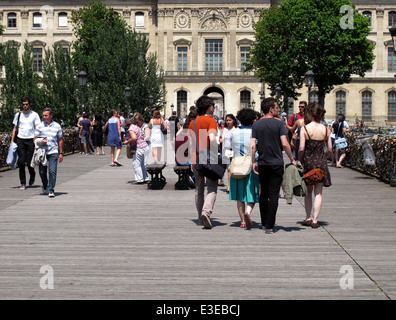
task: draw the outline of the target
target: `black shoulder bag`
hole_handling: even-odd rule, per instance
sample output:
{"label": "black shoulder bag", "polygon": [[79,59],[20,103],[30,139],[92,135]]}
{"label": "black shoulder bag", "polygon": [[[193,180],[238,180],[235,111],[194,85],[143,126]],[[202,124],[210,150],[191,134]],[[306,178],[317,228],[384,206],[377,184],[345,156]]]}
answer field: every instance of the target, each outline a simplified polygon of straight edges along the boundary
{"label": "black shoulder bag", "polygon": [[19,112],[17,123],[15,131],[14,138],[12,142],[17,143],[17,137],[19,130],[19,124],[20,120],[21,112]]}
{"label": "black shoulder bag", "polygon": [[[200,157],[200,154],[198,142],[198,138],[195,119],[194,121],[194,128],[196,144],[196,156],[197,154],[196,160],[195,169],[201,174],[208,178],[213,180],[222,179],[226,169],[226,164],[222,164],[222,158],[216,149],[217,154],[217,158],[216,156],[211,157],[211,153],[210,150],[202,150],[202,157]],[[201,158],[205,159],[203,163],[199,163]],[[206,155],[203,154],[206,153]]]}

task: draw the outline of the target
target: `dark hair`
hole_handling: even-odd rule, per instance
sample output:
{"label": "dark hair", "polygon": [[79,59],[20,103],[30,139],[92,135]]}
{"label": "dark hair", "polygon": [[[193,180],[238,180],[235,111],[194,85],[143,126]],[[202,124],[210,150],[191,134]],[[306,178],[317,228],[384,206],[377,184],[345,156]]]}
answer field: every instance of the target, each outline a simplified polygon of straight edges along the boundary
{"label": "dark hair", "polygon": [[196,103],[197,109],[197,113],[199,116],[204,115],[206,114],[207,110],[210,106],[214,105],[214,100],[206,95],[202,95],[197,101]]}
{"label": "dark hair", "polygon": [[252,109],[248,108],[244,108],[244,109],[239,110],[237,114],[237,118],[243,126],[250,126],[253,124],[257,117],[257,112]]}
{"label": "dark hair", "polygon": [[189,125],[189,123],[197,117],[197,112],[194,110],[192,110],[187,116],[183,125],[183,129],[188,129]]}
{"label": "dark hair", "polygon": [[262,110],[264,114],[268,114],[270,109],[270,108],[274,108],[277,101],[275,98],[264,98],[261,104],[261,110]]}
{"label": "dark hair", "polygon": [[237,120],[233,114],[227,114],[225,117],[225,119],[228,117],[232,119],[233,121],[233,126],[236,127],[237,127],[238,123],[237,124]]}
{"label": "dark hair", "polygon": [[305,101],[300,101],[299,104],[304,104],[305,107],[307,107],[307,102]]}
{"label": "dark hair", "polygon": [[343,126],[343,122],[345,121],[345,117],[342,113],[338,114],[334,122],[332,127],[336,130],[338,130],[339,125],[341,122],[341,129]]}
{"label": "dark hair", "polygon": [[30,97],[26,96],[24,96],[21,100],[21,105],[22,103],[27,101],[29,104],[30,105],[31,105],[31,101]]}
{"label": "dark hair", "polygon": [[[307,124],[311,122],[312,120],[319,123],[322,120],[325,113],[325,110],[319,103],[313,102],[309,104],[308,105],[305,110],[304,115],[304,123]],[[308,118],[310,117],[311,119]]]}
{"label": "dark hair", "polygon": [[95,121],[102,121],[102,116],[100,115],[95,114]]}
{"label": "dark hair", "polygon": [[84,119],[89,118],[89,114],[88,113],[84,113],[83,116]]}

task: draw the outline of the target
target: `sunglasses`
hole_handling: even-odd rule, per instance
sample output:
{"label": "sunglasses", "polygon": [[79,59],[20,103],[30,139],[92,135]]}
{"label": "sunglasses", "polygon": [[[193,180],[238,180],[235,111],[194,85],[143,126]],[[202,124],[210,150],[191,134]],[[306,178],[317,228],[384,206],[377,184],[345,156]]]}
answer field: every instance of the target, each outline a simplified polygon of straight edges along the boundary
{"label": "sunglasses", "polygon": [[30,104],[28,103],[22,103],[23,106],[28,106]]}

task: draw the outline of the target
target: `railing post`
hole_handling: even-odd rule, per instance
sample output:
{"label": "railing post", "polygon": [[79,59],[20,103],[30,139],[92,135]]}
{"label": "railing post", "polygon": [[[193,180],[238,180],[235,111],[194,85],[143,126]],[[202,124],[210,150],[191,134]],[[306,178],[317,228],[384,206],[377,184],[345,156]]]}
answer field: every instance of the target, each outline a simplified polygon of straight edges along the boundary
{"label": "railing post", "polygon": [[393,171],[393,173],[390,180],[390,186],[395,187],[396,187],[396,162],[395,160]]}

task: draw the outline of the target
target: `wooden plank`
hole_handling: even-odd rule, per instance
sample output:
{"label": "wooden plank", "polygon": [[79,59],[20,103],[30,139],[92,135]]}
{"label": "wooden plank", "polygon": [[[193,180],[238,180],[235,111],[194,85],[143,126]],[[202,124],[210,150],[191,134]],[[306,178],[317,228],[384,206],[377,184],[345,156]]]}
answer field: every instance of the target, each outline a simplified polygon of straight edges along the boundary
{"label": "wooden plank", "polygon": [[[323,226],[316,230],[301,225],[305,215],[303,198],[294,198],[292,205],[287,205],[284,199],[280,199],[277,220],[277,233],[268,236],[261,230],[258,204],[252,213],[253,227],[250,231],[241,229],[235,201],[230,201],[225,187],[219,187],[213,218],[213,229],[205,230],[197,224],[197,214],[194,202],[195,190],[174,190],[177,177],[170,164],[162,172],[168,181],[163,190],[147,190],[147,185],[134,185],[132,163],[122,155],[123,167],[110,167],[108,156],[100,157],[75,155],[66,157],[60,167],[55,199],[40,195],[40,186],[22,191],[16,190],[17,172],[7,171],[0,174],[0,188],[7,200],[0,201],[0,299],[262,299],[387,299],[396,297],[396,279],[394,272],[396,263],[395,208],[391,200],[396,190],[374,179],[361,179],[362,174],[346,169],[331,168],[333,186],[324,190],[322,212],[320,218]],[[54,271],[54,290],[41,290],[40,284],[42,265],[50,265]],[[354,273],[354,290],[342,290],[340,268],[345,265],[351,266]],[[381,201],[367,199],[367,189],[372,197]]]}

